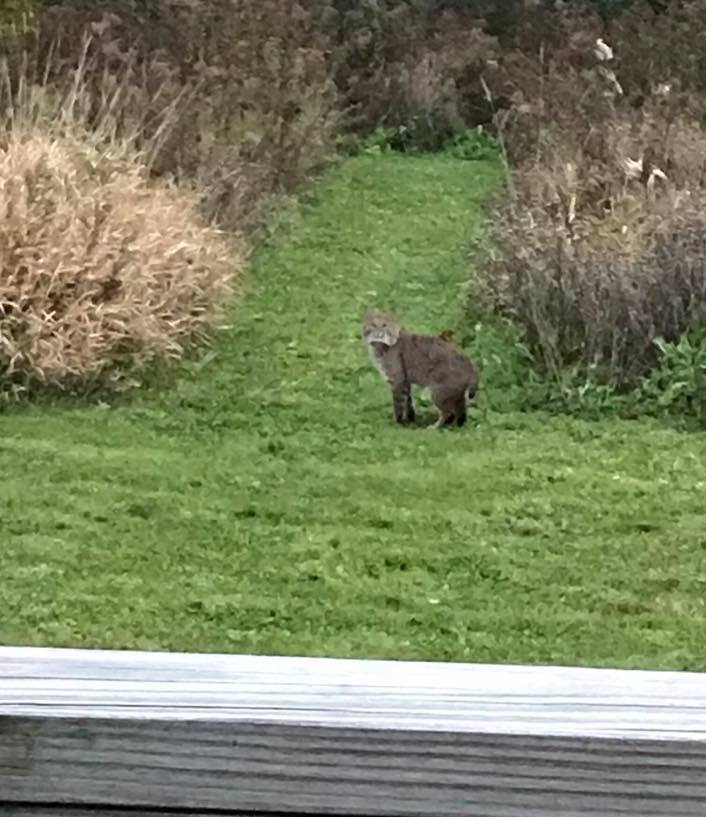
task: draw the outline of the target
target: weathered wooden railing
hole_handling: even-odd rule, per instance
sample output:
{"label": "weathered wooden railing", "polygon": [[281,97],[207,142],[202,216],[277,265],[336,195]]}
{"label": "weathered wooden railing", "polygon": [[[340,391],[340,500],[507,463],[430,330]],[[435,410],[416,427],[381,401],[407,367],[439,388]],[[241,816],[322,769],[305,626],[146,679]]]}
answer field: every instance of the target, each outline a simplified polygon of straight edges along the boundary
{"label": "weathered wooden railing", "polygon": [[706,816],[706,674],[683,673],[185,654],[0,648],[0,814],[4,817],[101,817],[256,814],[457,817],[671,817]]}

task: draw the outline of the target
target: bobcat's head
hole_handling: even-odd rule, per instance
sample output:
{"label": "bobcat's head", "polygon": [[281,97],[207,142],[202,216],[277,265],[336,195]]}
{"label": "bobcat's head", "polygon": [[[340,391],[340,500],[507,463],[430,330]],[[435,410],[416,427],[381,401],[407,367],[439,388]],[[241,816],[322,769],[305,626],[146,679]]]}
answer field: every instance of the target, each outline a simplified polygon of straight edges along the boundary
{"label": "bobcat's head", "polygon": [[396,317],[391,313],[380,310],[368,310],[365,315],[363,321],[363,337],[368,344],[378,343],[387,346],[392,346],[396,344],[398,340],[400,332],[400,324]]}

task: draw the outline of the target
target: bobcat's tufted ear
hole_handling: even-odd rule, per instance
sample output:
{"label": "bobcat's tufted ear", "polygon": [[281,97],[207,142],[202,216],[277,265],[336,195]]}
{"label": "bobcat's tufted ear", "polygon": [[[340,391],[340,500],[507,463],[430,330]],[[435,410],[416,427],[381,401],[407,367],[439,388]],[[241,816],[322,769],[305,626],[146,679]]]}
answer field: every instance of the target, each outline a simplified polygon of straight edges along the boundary
{"label": "bobcat's tufted ear", "polygon": [[365,307],[360,314],[360,324],[362,328],[362,337],[366,338],[373,324],[375,315],[375,311],[369,307]]}

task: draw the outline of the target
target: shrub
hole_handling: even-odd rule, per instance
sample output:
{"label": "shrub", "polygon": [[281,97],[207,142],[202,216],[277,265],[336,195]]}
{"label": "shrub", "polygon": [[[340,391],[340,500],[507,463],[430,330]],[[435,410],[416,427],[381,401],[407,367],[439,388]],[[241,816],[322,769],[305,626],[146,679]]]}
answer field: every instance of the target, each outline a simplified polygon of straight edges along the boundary
{"label": "shrub", "polygon": [[397,144],[401,149],[438,150],[454,131],[487,120],[487,109],[479,79],[484,62],[496,52],[495,38],[485,33],[467,5],[451,9],[430,0],[373,4],[347,3],[338,0],[335,4],[339,12],[335,19],[337,66],[336,80],[348,112],[347,127],[358,133],[368,134],[380,127],[397,134]]}
{"label": "shrub", "polygon": [[495,139],[480,126],[475,129],[465,129],[453,135],[447,146],[450,153],[457,158],[465,160],[475,161],[497,159],[499,147]]}
{"label": "shrub", "polygon": [[[446,139],[437,134],[437,147],[447,151],[451,155],[459,159],[470,161],[490,160],[498,157],[499,146],[494,138],[480,126],[473,129],[467,128],[452,132]],[[351,140],[351,152],[360,152],[376,155],[387,151],[416,152],[422,149],[416,132],[403,125],[397,127],[378,127],[370,134],[364,138]]]}
{"label": "shrub", "polygon": [[479,289],[486,304],[516,323],[539,366],[559,384],[591,383],[620,388],[633,387],[658,362],[657,338],[673,344],[706,313],[706,229],[705,204],[706,132],[700,122],[700,99],[690,100],[679,90],[657,81],[635,100],[612,59],[601,59],[595,50],[597,30],[591,17],[566,15],[558,17],[560,33],[549,31],[547,48],[534,55],[515,50],[499,66],[495,77],[488,73],[489,99],[495,98],[490,85],[495,81],[512,104],[499,114],[500,138],[514,164],[507,196],[494,208],[492,229],[493,255],[483,271]]}
{"label": "shrub", "polygon": [[706,7],[703,3],[692,0],[666,0],[660,5],[669,7],[656,14],[655,3],[637,2],[625,13],[613,19],[606,32],[613,42],[620,44],[620,72],[625,85],[638,93],[647,94],[656,83],[667,81],[690,96],[703,93],[706,89]]}
{"label": "shrub", "polygon": [[2,8],[0,10],[0,37],[8,36],[27,27],[32,22],[35,12],[35,8],[36,4],[35,0],[4,0]]}
{"label": "shrub", "polygon": [[[541,160],[542,153],[551,153],[555,147],[547,136],[571,137],[578,146],[595,139],[603,123],[619,114],[635,118],[646,104],[660,129],[654,140],[659,143],[675,114],[687,119],[687,114],[700,124],[706,124],[706,8],[703,3],[674,1],[670,4],[668,13],[657,14],[648,2],[630,3],[607,23],[596,13],[597,3],[565,4],[559,13],[542,5],[522,18],[520,28],[498,58],[486,65],[482,76],[494,111],[495,126],[500,130],[513,164]],[[598,38],[609,41],[616,55],[612,58],[599,57],[596,48]],[[657,106],[655,95],[669,88]]]}
{"label": "shrub", "polygon": [[240,268],[240,257],[232,255],[218,231],[201,225],[193,196],[166,186],[149,183],[142,168],[118,144],[112,153],[93,144],[86,135],[55,134],[35,127],[23,132],[17,127],[0,142],[0,316],[0,386],[4,391],[28,388],[38,384],[70,386],[92,382],[117,382],[118,374],[153,359],[179,357],[190,340],[203,335],[216,320]]}
{"label": "shrub", "polygon": [[703,428],[706,424],[706,340],[702,326],[695,331],[686,333],[675,342],[668,342],[660,338],[656,343],[660,353],[659,365],[641,383],[636,395],[636,399],[642,409],[658,415],[670,415],[693,421]]}
{"label": "shrub", "polygon": [[[292,192],[333,154],[341,116],[325,25],[328,0],[314,0],[305,4],[292,0],[207,0],[157,0],[148,4],[136,4],[128,0],[105,0],[100,4],[79,0],[64,0],[45,8],[39,19],[39,30],[33,52],[34,74],[65,91],[75,69],[84,61],[83,77],[91,92],[80,95],[93,106],[87,118],[105,120],[104,100],[111,99],[109,114],[117,133],[129,132],[137,148],[150,147],[149,165],[154,173],[196,182],[205,216],[241,233],[259,225],[277,194]],[[78,46],[87,31],[92,35],[85,58]]]}
{"label": "shrub", "polygon": [[567,185],[558,201],[532,202],[536,190],[516,192],[512,203],[497,212],[493,231],[496,244],[494,259],[484,267],[480,296],[501,314],[516,322],[540,366],[558,380],[568,368],[600,382],[631,387],[655,364],[657,357],[656,338],[675,341],[706,314],[706,221],[704,196],[673,193],[649,204],[635,195],[614,203],[613,213],[598,220],[591,213],[574,215],[578,195]]}

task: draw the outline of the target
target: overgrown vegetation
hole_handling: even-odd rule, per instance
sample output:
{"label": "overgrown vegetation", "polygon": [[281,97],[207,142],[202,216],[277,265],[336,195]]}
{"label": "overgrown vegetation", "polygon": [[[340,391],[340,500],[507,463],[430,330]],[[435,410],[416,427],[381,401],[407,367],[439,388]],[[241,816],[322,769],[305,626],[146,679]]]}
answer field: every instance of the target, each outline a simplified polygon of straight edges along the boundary
{"label": "overgrown vegetation", "polygon": [[15,393],[35,386],[95,382],[108,375],[114,385],[118,376],[153,359],[180,355],[184,343],[207,331],[223,306],[240,263],[219,233],[200,224],[196,206],[186,194],[147,185],[139,166],[133,167],[126,157],[101,151],[79,138],[49,136],[30,130],[26,133],[13,132],[0,155],[0,217],[3,226],[0,235],[0,320],[2,324],[0,367],[4,371],[3,386]]}
{"label": "overgrown vegetation", "polygon": [[[492,361],[503,339],[482,325],[468,341],[461,332],[458,293],[465,274],[464,240],[482,224],[482,201],[499,180],[497,166],[459,161],[444,155],[411,157],[359,156],[329,172],[254,259],[249,296],[235,310],[232,331],[222,334],[209,359],[182,365],[168,388],[92,405],[78,403],[6,408],[0,442],[0,541],[0,643],[102,647],[701,669],[704,655],[703,502],[706,467],[705,440],[648,423],[605,420],[597,423],[512,411],[505,359]],[[472,410],[473,423],[463,432],[400,431],[391,420],[389,396],[360,342],[358,317],[370,300],[392,305],[410,325],[433,332],[450,327],[483,364],[484,399],[503,408],[503,413]]]}
{"label": "overgrown vegetation", "polygon": [[[664,349],[699,331],[706,301],[703,262],[706,95],[703,62],[706,13],[702,3],[590,2],[568,5],[480,0],[389,0],[375,4],[328,0],[257,0],[217,0],[207,3],[60,0],[21,6],[33,12],[34,34],[6,37],[12,93],[28,87],[33,97],[66,97],[78,66],[86,80],[79,103],[84,122],[110,140],[128,140],[152,176],[168,177],[195,193],[203,217],[240,236],[251,236],[272,217],[274,206],[327,164],[341,146],[352,152],[450,150],[461,159],[487,159],[499,151],[512,175],[492,217],[492,255],[485,259],[473,298],[474,315],[480,303],[513,323],[553,399],[581,387],[585,394],[632,392],[660,365]],[[90,32],[86,52],[76,46]]]}
{"label": "overgrown vegetation", "polygon": [[[318,23],[325,10],[323,0],[301,6],[294,0],[234,3],[229,0],[187,4],[165,0],[145,5],[122,0],[100,3],[67,0],[44,7],[34,34],[16,43],[14,62],[29,60],[29,67],[30,81],[64,89],[78,64],[85,63],[85,107],[90,112],[111,96],[111,116],[117,133],[128,133],[138,149],[149,148],[150,170],[158,176],[169,175],[199,191],[205,217],[241,234],[257,226],[271,209],[273,194],[291,192],[332,154],[341,115],[326,38]],[[85,56],[77,47],[88,31],[90,38]]]}
{"label": "overgrown vegetation", "polygon": [[[646,397],[661,382],[670,393],[682,390],[681,380],[666,385],[673,367],[664,355],[678,346],[687,333],[698,336],[706,313],[706,223],[705,218],[706,86],[694,66],[704,21],[704,4],[681,3],[659,17],[637,5],[607,25],[584,10],[538,14],[525,26],[523,39],[486,72],[484,79],[489,104],[496,106],[495,123],[511,168],[508,184],[491,217],[492,252],[479,281],[480,298],[493,311],[509,318],[521,331],[521,337],[556,396],[565,395],[564,406],[577,409],[577,388],[600,403],[656,409]],[[685,409],[665,397],[658,406]],[[694,396],[689,411],[703,416]],[[619,396],[632,389],[630,400]]]}
{"label": "overgrown vegetation", "polygon": [[[603,1],[558,11],[554,2],[471,0],[192,0],[65,0],[17,4],[0,21],[4,53],[0,137],[0,384],[13,392],[39,384],[140,383],[131,394],[2,405],[5,432],[0,442],[1,642],[21,643],[699,668],[703,651],[703,440],[650,422],[610,419],[605,415],[672,414],[706,423],[706,357],[703,326],[705,88],[702,3],[681,3],[658,15],[651,4]],[[360,345],[358,317],[371,304],[391,307],[416,329],[450,330],[480,364],[483,378],[474,423],[462,434],[403,433],[391,422],[388,395]],[[248,243],[256,248],[246,295],[207,354],[128,375],[152,358],[176,357],[221,320],[223,301],[238,283]],[[506,184],[484,229],[481,209],[504,171]],[[344,150],[355,155],[307,187]],[[598,420],[551,417],[537,409],[559,409]],[[465,247],[477,244],[469,281]]]}
{"label": "overgrown vegetation", "polygon": [[[2,36],[4,52],[0,101],[4,110],[5,210],[13,215],[6,239],[2,286],[2,389],[16,394],[37,383],[71,387],[100,379],[103,384],[156,356],[181,355],[185,344],[215,322],[229,282],[222,243],[213,229],[197,224],[194,200],[204,221],[218,224],[240,241],[266,222],[278,201],[295,191],[334,155],[337,140],[345,130],[393,126],[409,134],[415,150],[454,143],[457,154],[476,159],[488,154],[492,146],[474,131],[461,136],[463,97],[456,80],[464,72],[476,83],[480,64],[493,41],[459,11],[434,16],[430,7],[399,3],[367,11],[326,0],[303,4],[297,0],[134,3],[130,0],[15,4]],[[452,53],[447,49],[453,21],[464,19],[474,42],[459,38]],[[412,59],[408,46],[421,36],[425,44],[422,59]],[[242,249],[234,248],[233,273],[242,267]]]}
{"label": "overgrown vegetation", "polygon": [[159,147],[160,129],[156,128],[149,143],[138,124],[132,131],[115,121],[127,88],[104,81],[102,97],[92,95],[86,42],[81,60],[66,85],[31,83],[27,63],[14,75],[6,63],[0,74],[0,314],[0,395],[19,394],[44,386],[125,386],[127,374],[149,361],[179,357],[189,343],[205,336],[218,320],[243,268],[243,251],[236,240],[227,241],[220,231],[203,223],[194,194],[148,178],[148,154]]}

